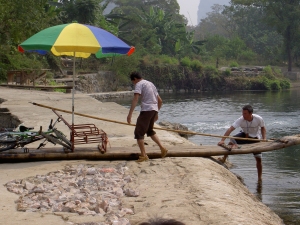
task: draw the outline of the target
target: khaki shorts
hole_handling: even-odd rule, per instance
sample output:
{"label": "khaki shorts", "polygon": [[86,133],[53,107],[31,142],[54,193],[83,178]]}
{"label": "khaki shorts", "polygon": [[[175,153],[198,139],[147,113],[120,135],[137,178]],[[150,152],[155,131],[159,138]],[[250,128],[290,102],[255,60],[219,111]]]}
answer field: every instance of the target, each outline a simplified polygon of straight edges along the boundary
{"label": "khaki shorts", "polygon": [[144,135],[147,134],[147,136],[152,136],[156,134],[157,133],[153,130],[154,124],[154,120],[158,112],[153,110],[154,111],[141,111],[139,116],[137,119],[136,125],[134,133],[135,137],[133,138],[138,139],[144,139]]}

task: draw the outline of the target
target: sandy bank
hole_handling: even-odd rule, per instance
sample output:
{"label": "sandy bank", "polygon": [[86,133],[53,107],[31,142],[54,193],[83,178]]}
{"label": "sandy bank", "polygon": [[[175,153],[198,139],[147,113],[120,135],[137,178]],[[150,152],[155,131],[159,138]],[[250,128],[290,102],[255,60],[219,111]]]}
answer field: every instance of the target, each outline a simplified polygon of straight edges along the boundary
{"label": "sandy bank", "polygon": [[[262,203],[229,171],[209,158],[167,158],[151,160],[140,164],[130,161],[124,162],[128,169],[127,173],[134,179],[128,185],[141,193],[138,197],[122,197],[123,205],[134,210],[135,215],[126,215],[131,224],[137,224],[150,218],[158,216],[179,219],[188,225],[211,224],[282,224],[282,220],[278,216]],[[16,210],[16,202],[18,195],[7,191],[4,184],[14,179],[23,179],[30,176],[43,175],[49,172],[63,169],[67,165],[74,165],[83,163],[107,166],[113,166],[121,162],[85,161],[36,162],[12,164],[0,164],[1,173],[0,178],[0,224],[58,224],[75,224],[102,221],[98,216],[82,216],[72,213],[32,212],[20,212]],[[0,108],[6,108],[26,125],[38,128],[40,126],[47,127],[51,118],[56,118],[51,110],[31,105],[30,101],[71,111],[71,94],[66,94],[24,90],[9,89],[0,87],[0,98],[7,100],[1,104]],[[128,109],[114,103],[103,103],[83,94],[75,94],[75,111],[81,113],[125,122],[127,117]],[[133,138],[133,127],[75,116],[75,124],[86,123],[94,123],[108,134],[111,146],[133,146],[137,143]],[[193,144],[184,139],[164,131],[158,131],[158,136],[171,152],[172,146],[189,145]],[[68,134],[68,129],[64,124],[60,123],[57,128]],[[147,137],[146,142],[151,146],[155,144]],[[71,115],[63,114],[67,120],[71,121]],[[139,113],[135,112],[133,121]]]}

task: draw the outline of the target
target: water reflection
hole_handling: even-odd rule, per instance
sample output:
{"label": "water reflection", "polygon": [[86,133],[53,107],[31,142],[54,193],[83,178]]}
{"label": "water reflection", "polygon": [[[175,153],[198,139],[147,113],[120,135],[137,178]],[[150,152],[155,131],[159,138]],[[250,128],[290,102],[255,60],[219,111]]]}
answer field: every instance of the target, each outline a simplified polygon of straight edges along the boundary
{"label": "water reflection", "polygon": [[[292,91],[270,92],[249,92],[245,91],[225,93],[200,93],[178,94],[161,94],[164,104],[160,112],[160,121],[165,120],[171,122],[176,122],[185,125],[191,130],[196,132],[219,135],[223,135],[226,129],[229,128],[233,121],[241,116],[242,107],[246,104],[251,104],[254,108],[254,113],[258,114],[264,118],[266,124],[267,134],[267,138],[277,138],[288,135],[299,134],[300,108],[300,101],[297,100],[300,96],[300,90],[290,90]],[[228,159],[236,166],[231,171],[243,177],[245,183],[249,190],[257,196],[264,203],[272,209],[284,220],[285,224],[300,224],[300,165],[299,161],[300,157],[300,146],[295,146],[271,152],[263,153],[263,183],[257,184],[257,177],[256,164],[252,154],[246,155],[233,155]],[[193,136],[188,139],[197,144],[212,145],[216,145],[220,139],[204,136]],[[116,102],[129,107],[130,103],[130,98]]]}

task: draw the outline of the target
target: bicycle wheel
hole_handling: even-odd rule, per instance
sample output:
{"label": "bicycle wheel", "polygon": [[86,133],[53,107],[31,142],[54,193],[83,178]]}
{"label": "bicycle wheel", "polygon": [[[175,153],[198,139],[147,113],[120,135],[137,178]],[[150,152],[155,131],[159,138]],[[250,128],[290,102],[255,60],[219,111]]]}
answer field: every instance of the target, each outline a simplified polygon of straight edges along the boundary
{"label": "bicycle wheel", "polygon": [[43,135],[44,137],[45,138],[50,142],[54,144],[56,144],[63,145],[61,146],[68,148],[66,149],[71,149],[71,146],[68,145],[59,139],[55,136],[51,134],[50,135],[43,133],[41,133],[42,137]]}
{"label": "bicycle wheel", "polygon": [[13,149],[17,144],[17,140],[11,135],[7,133],[2,133],[4,134],[0,134],[0,152],[5,151],[11,149]]}
{"label": "bicycle wheel", "polygon": [[64,134],[60,131],[56,129],[53,129],[54,132],[56,136],[68,145],[71,146],[72,145],[70,140],[68,140]]}

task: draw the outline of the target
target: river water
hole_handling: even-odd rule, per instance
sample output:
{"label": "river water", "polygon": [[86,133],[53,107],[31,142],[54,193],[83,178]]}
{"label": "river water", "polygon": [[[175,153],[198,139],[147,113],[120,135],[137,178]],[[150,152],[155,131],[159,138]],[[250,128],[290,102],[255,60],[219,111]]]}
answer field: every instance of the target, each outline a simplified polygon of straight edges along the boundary
{"label": "river water", "polygon": [[[299,124],[300,118],[300,90],[288,90],[290,91],[272,92],[255,92],[251,91],[212,93],[208,92],[202,93],[164,93],[160,94],[163,100],[163,106],[159,114],[159,121],[166,121],[179,123],[185,125],[191,130],[196,132],[219,135],[223,135],[226,130],[237,118],[241,116],[243,106],[250,103],[254,109],[254,113],[262,116],[265,122],[267,131],[267,139],[276,138],[288,135],[300,134]],[[253,193],[282,218],[285,224],[292,225],[300,224],[300,146],[294,146],[289,148],[263,153],[263,181],[261,185],[257,184],[257,175],[255,161],[253,154],[229,156],[229,160],[233,165],[232,172],[241,176],[249,190]],[[196,144],[211,145],[216,145],[220,139],[218,138],[197,135],[189,138],[190,141]],[[116,100],[116,102],[127,107],[130,105],[130,98]],[[239,132],[236,129],[232,134]]]}

